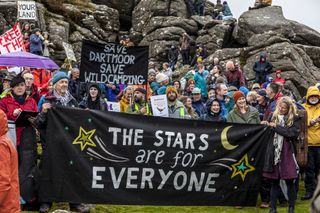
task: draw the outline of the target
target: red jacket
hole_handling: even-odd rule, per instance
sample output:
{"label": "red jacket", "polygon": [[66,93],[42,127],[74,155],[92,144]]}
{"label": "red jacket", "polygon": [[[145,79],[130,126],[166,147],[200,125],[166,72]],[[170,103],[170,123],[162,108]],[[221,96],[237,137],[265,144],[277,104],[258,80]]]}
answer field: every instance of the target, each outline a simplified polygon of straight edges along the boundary
{"label": "red jacket", "polygon": [[18,169],[18,160],[17,153],[15,148],[7,136],[7,130],[8,132],[7,123],[7,119],[5,113],[0,109],[0,162],[1,160],[0,167],[0,212],[20,213],[20,204],[19,200],[20,196],[19,190]]}
{"label": "red jacket", "polygon": [[31,71],[34,77],[34,83],[40,90],[40,97],[48,92],[48,83],[52,76],[51,71],[43,69],[35,69]]}
{"label": "red jacket", "polygon": [[[29,97],[26,98],[25,103],[21,105],[14,99],[12,95],[9,95],[4,98],[0,100],[0,109],[2,109],[4,111],[8,118],[8,120],[12,120],[14,121],[18,118],[13,115],[14,110],[20,108],[23,110],[34,111],[38,112],[38,108],[36,103],[34,99]],[[24,127],[16,127],[17,145],[21,144],[20,143],[20,140],[23,128]]]}

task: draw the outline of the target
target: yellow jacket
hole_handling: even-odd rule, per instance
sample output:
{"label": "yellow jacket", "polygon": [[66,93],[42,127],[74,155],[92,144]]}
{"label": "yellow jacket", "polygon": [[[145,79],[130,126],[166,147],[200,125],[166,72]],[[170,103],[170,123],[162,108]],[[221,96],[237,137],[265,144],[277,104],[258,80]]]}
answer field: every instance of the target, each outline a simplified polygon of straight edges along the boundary
{"label": "yellow jacket", "polygon": [[[303,105],[307,112],[308,118],[308,145],[311,146],[320,146],[320,124],[318,123],[312,126],[310,124],[310,120],[318,118],[320,115],[320,106],[319,102],[317,105],[312,105],[308,104],[308,101],[304,104]],[[307,93],[306,100],[308,100],[311,95],[320,95],[318,88],[314,86],[310,86],[312,87],[309,87]]]}
{"label": "yellow jacket", "polygon": [[126,110],[129,104],[129,100],[128,102],[124,97],[123,95],[120,101],[120,112],[126,112]]}

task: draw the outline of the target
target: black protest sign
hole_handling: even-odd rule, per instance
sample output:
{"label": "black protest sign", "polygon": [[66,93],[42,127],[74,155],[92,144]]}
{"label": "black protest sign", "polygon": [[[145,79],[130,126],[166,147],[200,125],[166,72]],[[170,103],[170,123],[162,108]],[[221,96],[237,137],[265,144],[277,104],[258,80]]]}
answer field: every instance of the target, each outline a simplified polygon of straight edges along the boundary
{"label": "black protest sign", "polygon": [[254,206],[257,200],[266,144],[272,137],[269,129],[261,125],[245,125],[174,119],[146,116],[142,116],[118,113],[58,108],[50,110],[48,121],[48,132],[47,152],[44,157],[40,194],[42,201],[59,201],[114,204],[165,205],[189,205]]}
{"label": "black protest sign", "polygon": [[82,44],[81,62],[80,69],[80,80],[83,82],[107,83],[118,84],[132,84],[137,85],[146,84],[147,80],[148,64],[148,47],[127,47],[110,43],[103,44],[90,41],[84,40]]}

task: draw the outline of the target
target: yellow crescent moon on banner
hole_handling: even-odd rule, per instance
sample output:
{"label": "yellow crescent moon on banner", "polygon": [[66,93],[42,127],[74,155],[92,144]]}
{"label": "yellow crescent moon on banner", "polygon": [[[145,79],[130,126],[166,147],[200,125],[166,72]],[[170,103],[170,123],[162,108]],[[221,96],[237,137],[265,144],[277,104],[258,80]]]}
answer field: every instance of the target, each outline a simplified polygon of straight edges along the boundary
{"label": "yellow crescent moon on banner", "polygon": [[224,128],[221,134],[221,143],[223,147],[227,150],[232,150],[238,147],[238,145],[235,145],[235,146],[231,144],[228,141],[227,134],[228,130],[233,126],[229,126],[225,128]]}

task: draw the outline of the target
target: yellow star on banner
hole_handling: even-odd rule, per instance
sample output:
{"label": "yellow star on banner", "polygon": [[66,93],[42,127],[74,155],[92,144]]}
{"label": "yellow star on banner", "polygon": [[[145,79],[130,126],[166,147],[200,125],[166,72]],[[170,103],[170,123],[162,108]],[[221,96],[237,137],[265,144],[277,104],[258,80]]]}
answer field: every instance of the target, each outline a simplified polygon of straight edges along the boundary
{"label": "yellow star on banner", "polygon": [[233,169],[233,173],[231,177],[232,178],[238,175],[240,175],[243,181],[244,181],[247,174],[248,173],[255,170],[255,168],[251,165],[250,165],[248,161],[248,157],[246,153],[245,157],[244,155],[241,160],[231,165]]}
{"label": "yellow star on banner", "polygon": [[71,143],[74,144],[80,144],[81,151],[83,151],[84,150],[86,146],[91,146],[96,147],[96,144],[92,141],[91,137],[92,137],[96,130],[97,129],[94,129],[90,131],[86,132],[81,126],[79,130],[79,134],[78,137]]}

